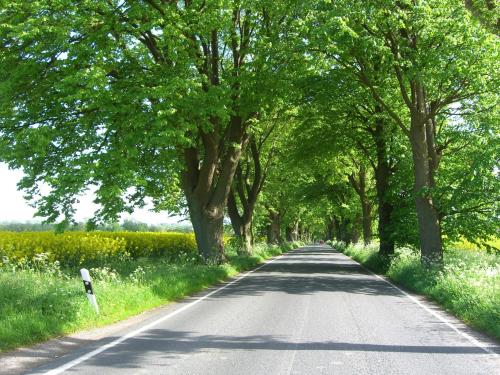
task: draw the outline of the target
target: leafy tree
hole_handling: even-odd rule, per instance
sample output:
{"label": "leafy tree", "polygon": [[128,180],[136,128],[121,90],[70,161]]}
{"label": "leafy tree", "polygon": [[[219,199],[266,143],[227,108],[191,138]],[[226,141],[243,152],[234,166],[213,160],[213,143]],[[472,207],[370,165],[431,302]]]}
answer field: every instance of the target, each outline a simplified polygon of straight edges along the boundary
{"label": "leafy tree", "polygon": [[[97,229],[100,222],[115,222],[120,212],[131,212],[151,198],[156,209],[189,214],[201,255],[208,262],[223,262],[223,220],[228,212],[236,236],[240,237],[244,252],[250,252],[254,234],[267,236],[269,243],[324,236],[350,242],[371,240],[376,203],[380,252],[389,256],[400,243],[420,247],[424,265],[441,264],[443,243],[463,236],[475,242],[497,233],[499,213],[498,134],[498,21],[497,6],[488,0],[370,0],[359,2],[322,0],[273,2],[242,0],[144,0],[50,1],[24,2],[15,0],[0,7],[0,159],[26,172],[20,185],[36,203],[40,214],[60,229],[70,228],[78,195],[89,189],[95,190],[100,208],[87,227]],[[285,119],[277,119],[275,114],[285,112]],[[47,184],[51,190],[46,194],[41,185]]]}
{"label": "leafy tree", "polygon": [[[97,201],[103,208],[95,214],[105,220],[114,220],[119,213],[144,204],[145,197],[152,197],[158,207],[174,209],[187,205],[200,252],[206,261],[219,262],[224,258],[222,239],[224,211],[235,171],[248,136],[249,125],[274,99],[283,81],[280,68],[293,59],[293,55],[286,55],[278,46],[286,41],[297,12],[295,2],[188,0],[176,2],[151,0],[135,1],[81,1],[34,2],[14,1],[4,4],[0,10],[1,73],[0,123],[1,127],[0,158],[14,167],[22,167],[27,175],[20,185],[33,197],[38,197],[39,214],[51,221],[72,219],[75,196],[92,186],[97,188]],[[42,181],[51,187],[50,193],[42,196],[38,187]]]}
{"label": "leafy tree", "polygon": [[498,35],[500,34],[500,22],[499,9],[498,2],[491,0],[465,0],[464,2],[467,9],[484,25],[490,30]]}
{"label": "leafy tree", "polygon": [[262,114],[258,121],[260,126],[253,126],[251,130],[247,145],[237,168],[233,184],[228,199],[227,211],[236,236],[240,241],[242,253],[252,254],[253,240],[253,221],[255,211],[260,194],[265,185],[269,172],[273,167],[280,152],[287,152],[289,144],[287,139],[294,125],[294,109],[287,108],[288,101],[275,102],[273,111],[268,114]]}
{"label": "leafy tree", "polygon": [[[472,20],[461,1],[424,0],[418,1],[369,1],[354,4],[340,1],[334,3],[319,1],[314,16],[315,31],[307,41],[333,64],[343,69],[364,87],[407,137],[412,149],[414,177],[414,197],[418,220],[419,238],[423,263],[428,264],[440,264],[442,260],[441,224],[435,195],[436,177],[444,149],[450,145],[439,137],[440,124],[448,118],[450,107],[459,106],[466,112],[474,110],[484,96],[495,92],[492,73],[498,69],[494,53],[493,36]],[[397,100],[387,98],[383,91],[388,85],[392,86],[400,92]],[[406,112],[400,113],[401,105],[406,108]]]}

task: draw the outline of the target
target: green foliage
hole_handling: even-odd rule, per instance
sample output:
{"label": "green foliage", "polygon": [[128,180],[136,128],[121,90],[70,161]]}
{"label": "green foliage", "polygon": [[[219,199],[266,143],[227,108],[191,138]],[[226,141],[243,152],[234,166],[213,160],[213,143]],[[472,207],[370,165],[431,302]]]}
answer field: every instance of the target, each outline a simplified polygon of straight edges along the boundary
{"label": "green foliage", "polygon": [[[442,223],[442,230],[451,240],[463,235],[473,240],[494,234],[498,225],[498,173],[494,166],[498,164],[498,81],[493,72],[498,70],[498,46],[496,38],[470,17],[462,1],[427,0],[414,2],[367,1],[354,3],[347,1],[315,1],[310,6],[305,50],[312,54],[311,74],[300,81],[304,91],[305,136],[299,137],[299,153],[302,157],[312,145],[318,147],[321,153],[333,159],[337,171],[346,168],[342,156],[362,151],[364,160],[373,160],[374,148],[369,138],[374,134],[373,123],[380,119],[399,130],[389,138],[388,155],[392,165],[391,188],[384,194],[394,206],[392,236],[401,245],[419,246],[419,228],[416,224],[415,196],[423,194],[432,199],[432,205]],[[411,169],[416,160],[427,159],[427,155],[412,160],[415,150],[415,142],[409,131],[415,128],[416,89],[422,87],[426,116],[435,123],[427,138],[434,137],[435,145],[429,146],[429,155],[435,151],[437,172],[422,190],[414,191],[410,182],[414,179]],[[315,135],[309,139],[333,140],[332,148],[322,147],[323,143],[307,142],[307,132]],[[311,151],[310,158],[314,159],[317,154]]]}
{"label": "green foliage", "polygon": [[368,268],[378,273],[383,273],[387,272],[393,260],[393,258],[383,257],[377,252],[377,248],[376,244],[371,244],[367,246],[355,245],[347,245],[342,242],[332,242],[331,246],[340,251],[354,258],[354,259]]}
{"label": "green foliage", "polygon": [[[27,270],[51,269],[55,276],[61,270],[51,264],[96,266],[96,278],[113,281],[122,273],[109,265],[118,259],[150,257],[187,262],[198,260],[192,235],[130,232],[157,229],[128,221],[121,226],[129,232],[117,232],[118,224],[105,229],[98,221],[115,222],[120,212],[130,212],[151,199],[156,210],[191,211],[198,232],[221,224],[229,191],[237,192],[237,209],[247,217],[255,209],[254,236],[272,241],[303,240],[337,237],[354,242],[359,236],[361,214],[376,227],[376,205],[387,206],[385,241],[417,249],[426,237],[417,223],[416,198],[425,198],[435,237],[443,236],[445,247],[462,240],[494,250],[490,237],[497,236],[500,221],[499,120],[497,6],[488,0],[435,0],[297,1],[203,0],[169,2],[91,1],[76,2],[68,0],[30,2],[14,0],[0,8],[0,67],[0,160],[26,172],[19,186],[49,222],[61,221],[53,230],[85,230],[71,221],[78,194],[94,189],[101,208],[85,227],[90,233],[0,234],[0,254]],[[446,254],[444,274],[427,274],[411,255],[384,260],[372,251],[361,252],[343,245],[369,267],[390,274],[439,299],[439,293],[454,295],[462,302],[467,296],[454,293],[459,281],[454,257]],[[215,247],[220,252],[220,227],[204,235],[207,249],[199,249],[209,260]],[[237,240],[225,238],[233,264],[247,265],[260,259],[236,257]],[[246,205],[249,196],[262,188],[261,197]],[[218,225],[201,225],[215,214]],[[136,281],[145,279],[139,267],[134,272]],[[263,178],[257,190],[252,188],[257,175]],[[353,177],[364,175],[364,190]],[[378,190],[383,173],[387,176],[383,191]],[[464,304],[455,309],[482,312]],[[421,160],[420,180],[417,185],[417,162]],[[414,130],[425,129],[419,139]],[[431,246],[440,247],[439,237]]]}
{"label": "green foliage", "polygon": [[[103,206],[96,214],[112,221],[121,211],[129,212],[136,206],[142,206],[146,197],[152,198],[157,208],[180,209],[184,207],[180,184],[185,162],[183,150],[193,148],[202,156],[205,151],[200,136],[226,137],[223,141],[241,148],[240,140],[228,131],[245,133],[254,114],[268,111],[278,93],[286,89],[287,69],[283,62],[291,63],[292,55],[285,56],[279,46],[286,24],[278,24],[296,13],[296,2],[272,3],[237,1],[154,2],[90,1],[79,3],[63,0],[56,3],[15,1],[4,4],[0,12],[0,39],[5,49],[0,58],[2,69],[0,73],[0,158],[14,167],[22,167],[26,175],[21,185],[37,202],[41,215],[52,221],[71,218],[77,195],[96,185],[97,202]],[[49,194],[42,194],[39,188],[42,180],[51,187]],[[234,127],[235,119],[244,123],[240,128]],[[223,156],[227,147],[218,151]]]}
{"label": "green foliage", "polygon": [[465,0],[465,6],[472,14],[475,17],[488,29],[492,32],[498,35],[500,34],[500,28],[499,7],[498,3],[494,1],[490,0]]}
{"label": "green foliage", "polygon": [[495,236],[500,225],[500,172],[498,168],[500,161],[500,138],[498,130],[490,127],[494,120],[496,109],[492,109],[488,115],[478,113],[474,123],[468,124],[446,131],[449,138],[455,140],[454,148],[447,154],[438,174],[439,183],[435,191],[440,198],[437,202],[438,208],[442,215],[443,231],[446,235],[448,242],[456,241],[463,237],[476,244],[485,246],[490,236]]}

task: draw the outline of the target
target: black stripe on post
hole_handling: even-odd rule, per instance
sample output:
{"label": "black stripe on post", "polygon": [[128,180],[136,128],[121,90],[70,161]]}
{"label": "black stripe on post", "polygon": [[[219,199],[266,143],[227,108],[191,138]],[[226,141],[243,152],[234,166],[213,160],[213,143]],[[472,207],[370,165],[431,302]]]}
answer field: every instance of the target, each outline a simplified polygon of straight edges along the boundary
{"label": "black stripe on post", "polygon": [[94,294],[93,291],[92,285],[90,281],[83,281],[84,286],[85,288],[85,292],[88,294],[92,295]]}

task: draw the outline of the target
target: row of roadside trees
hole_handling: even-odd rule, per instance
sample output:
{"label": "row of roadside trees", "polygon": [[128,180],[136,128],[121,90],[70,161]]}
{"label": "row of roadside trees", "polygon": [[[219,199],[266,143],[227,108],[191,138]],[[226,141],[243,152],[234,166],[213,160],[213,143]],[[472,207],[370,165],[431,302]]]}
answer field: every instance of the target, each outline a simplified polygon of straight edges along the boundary
{"label": "row of roadside trees", "polygon": [[[443,242],[464,236],[475,242],[495,234],[498,227],[498,154],[498,30],[494,4],[453,0],[349,1],[207,1],[119,0],[79,2],[64,0],[56,2],[11,2],[0,9],[0,66],[0,159],[26,172],[20,185],[37,204],[40,215],[51,221],[70,222],[77,194],[94,187],[101,207],[95,218],[109,222],[152,198],[156,208],[189,214],[201,256],[210,263],[224,260],[223,219],[229,216],[235,235],[240,239],[242,252],[251,253],[255,236],[266,235],[269,242],[317,237],[335,238],[349,242],[379,240],[382,255],[391,255],[396,245],[407,244],[420,248],[424,265],[442,264]],[[40,195],[40,184],[49,184],[50,194]]]}

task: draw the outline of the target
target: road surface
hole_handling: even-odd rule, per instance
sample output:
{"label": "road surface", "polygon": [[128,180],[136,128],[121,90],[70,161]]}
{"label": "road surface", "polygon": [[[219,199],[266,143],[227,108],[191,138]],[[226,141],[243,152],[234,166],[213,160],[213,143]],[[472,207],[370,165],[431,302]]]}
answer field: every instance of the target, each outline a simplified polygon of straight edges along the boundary
{"label": "road surface", "polygon": [[82,348],[31,372],[38,374],[94,374],[98,375],[155,374],[209,375],[264,374],[454,374],[500,374],[499,357],[492,352],[498,352],[498,346],[492,342],[477,342],[435,316],[431,306],[428,310],[390,284],[366,271],[347,257],[327,247],[309,246],[284,255],[219,290],[213,289],[209,294],[174,305],[167,315],[154,317],[123,333]]}

